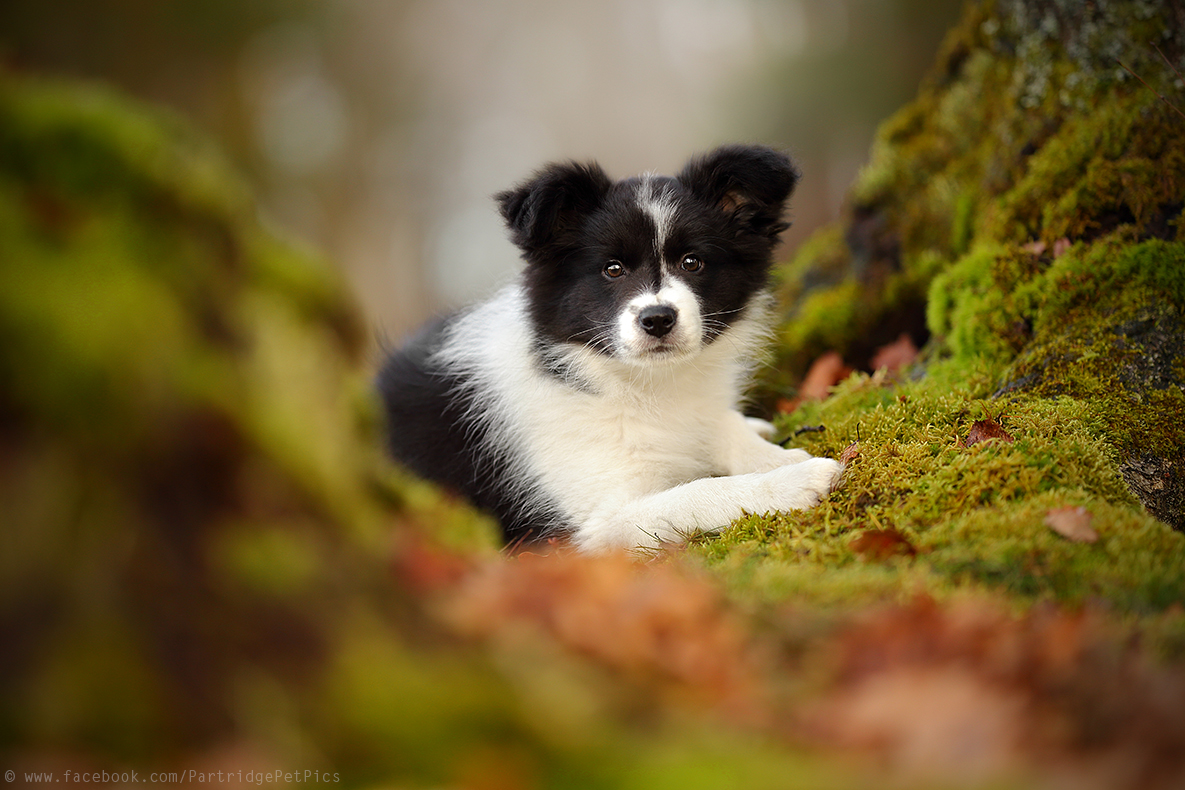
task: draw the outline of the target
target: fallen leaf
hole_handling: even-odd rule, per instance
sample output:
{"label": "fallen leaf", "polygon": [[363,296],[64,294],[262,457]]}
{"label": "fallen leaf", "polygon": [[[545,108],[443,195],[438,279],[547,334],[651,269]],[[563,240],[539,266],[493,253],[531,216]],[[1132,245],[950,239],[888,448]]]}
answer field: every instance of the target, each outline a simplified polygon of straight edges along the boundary
{"label": "fallen leaf", "polygon": [[1022,245],[1022,249],[1034,255],[1039,256],[1045,252],[1047,246],[1044,241],[1038,240]]}
{"label": "fallen leaf", "polygon": [[903,534],[894,528],[864,530],[848,545],[854,552],[867,559],[882,560],[897,556],[915,556],[917,552],[915,548]]}
{"label": "fallen leaf", "polygon": [[871,369],[876,370],[885,369],[891,373],[895,372],[912,364],[916,359],[918,351],[909,334],[903,332],[893,343],[882,346],[877,350],[871,361]]}
{"label": "fallen leaf", "polygon": [[1071,541],[1078,542],[1093,543],[1097,541],[1099,536],[1091,525],[1093,515],[1084,506],[1066,507],[1051,509],[1045,517],[1044,522],[1049,528]]}
{"label": "fallen leaf", "polygon": [[839,464],[846,465],[860,456],[859,441],[854,441],[845,448],[840,454],[838,458]]}
{"label": "fallen leaf", "polygon": [[1028,697],[1016,690],[995,688],[989,680],[959,666],[943,667],[893,667],[849,685],[807,711],[809,726],[841,745],[882,752],[899,777],[909,777],[910,781],[898,781],[899,786],[929,785],[939,777],[975,777],[967,782],[980,785],[1013,769],[1023,760],[1022,739]]}
{"label": "fallen leaf", "polygon": [[963,444],[968,447],[978,443],[994,440],[1000,440],[1006,442],[1013,442],[1014,438],[1004,429],[996,419],[989,417],[974,422]]}
{"label": "fallen leaf", "polygon": [[1060,257],[1071,249],[1073,243],[1067,238],[1064,237],[1055,241],[1053,248],[1053,256],[1055,259]]}
{"label": "fallen leaf", "polygon": [[852,369],[845,364],[841,356],[835,352],[828,352],[815,360],[808,371],[799,389],[799,397],[803,399],[825,399],[830,393],[830,389],[851,374]]}
{"label": "fallen leaf", "polygon": [[849,376],[853,369],[845,364],[841,356],[835,352],[827,352],[814,361],[800,385],[797,396],[791,399],[781,399],[776,406],[781,413],[791,413],[807,400],[822,400],[829,396],[831,388]]}
{"label": "fallen leaf", "polygon": [[792,413],[798,406],[801,402],[801,398],[783,398],[778,399],[775,407],[777,412],[784,414]]}

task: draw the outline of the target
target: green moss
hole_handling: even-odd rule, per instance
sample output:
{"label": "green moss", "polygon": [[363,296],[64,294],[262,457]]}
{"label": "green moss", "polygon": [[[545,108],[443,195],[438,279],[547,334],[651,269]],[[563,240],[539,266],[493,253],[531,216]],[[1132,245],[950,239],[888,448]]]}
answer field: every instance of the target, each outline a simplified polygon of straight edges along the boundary
{"label": "green moss", "polygon": [[[1185,595],[1185,572],[1182,567],[1185,538],[1142,512],[1118,471],[1118,454],[1107,434],[1106,418],[1090,402],[1070,397],[1028,397],[1006,404],[986,399],[992,382],[984,376],[951,385],[941,370],[925,381],[891,387],[860,373],[847,380],[829,400],[802,408],[780,423],[787,433],[804,424],[827,426],[824,433],[804,434],[799,444],[815,454],[836,456],[859,436],[859,456],[846,471],[843,486],[814,510],[741,519],[719,538],[698,540],[695,552],[732,582],[739,594],[760,598],[788,596],[822,606],[867,604],[883,597],[908,597],[920,589],[941,597],[966,589],[992,589],[1028,602],[1050,599],[1073,603],[1103,597],[1119,608],[1139,612],[1158,611]],[[897,529],[914,543],[919,555],[882,562],[860,559],[849,546],[861,529]],[[1088,506],[1103,540],[1092,546],[1072,543],[1052,533],[1042,520],[1050,508],[1079,505]],[[974,420],[996,416],[1016,441],[962,446]],[[954,362],[940,365],[961,370]]]}
{"label": "green moss", "polygon": [[788,263],[774,270],[774,291],[782,304],[791,304],[801,296],[818,288],[836,285],[848,278],[850,265],[850,254],[843,237],[844,229],[836,222],[817,231],[795,251],[793,258]]}
{"label": "green moss", "polygon": [[1056,134],[1027,161],[1024,176],[998,201],[983,231],[999,239],[1017,241],[1039,238],[1050,244],[1060,238],[1094,238],[1122,223],[1132,223],[1140,233],[1154,226],[1167,233],[1167,222],[1179,214],[1185,190],[1185,144],[1181,140],[1179,115],[1149,90],[1108,96],[1093,113],[1069,116]]}
{"label": "green moss", "polygon": [[847,346],[854,342],[862,318],[860,298],[864,294],[857,281],[850,279],[837,285],[816,290],[802,300],[793,320],[783,325],[779,341],[786,348],[792,348],[800,352],[796,359],[780,359],[780,366],[790,366],[794,371],[804,372],[809,362],[828,349]]}
{"label": "green moss", "polygon": [[[1183,592],[1179,558],[1184,548],[1181,535],[1126,505],[1101,501],[1082,491],[1056,491],[1024,498],[1005,507],[976,509],[950,521],[940,533],[928,537],[926,563],[958,584],[974,584],[1030,600],[1055,600],[1077,604],[1102,599],[1121,611],[1143,614],[1161,612],[1180,600]],[[1093,516],[1092,525],[1101,536],[1096,544],[1073,543],[1051,531],[1043,522],[1049,509],[1067,506],[1085,506]]]}
{"label": "green moss", "polygon": [[[54,747],[142,765],[228,737],[239,724],[287,761],[305,761],[315,727],[300,717],[310,702],[309,682],[337,651],[338,620],[346,609],[383,613],[412,609],[409,595],[390,580],[391,531],[441,526],[471,535],[492,534],[488,523],[397,478],[380,465],[374,405],[360,363],[359,322],[339,280],[320,260],[277,239],[261,226],[243,185],[213,150],[172,119],[99,88],[0,76],[0,420],[0,501],[4,502],[5,551],[0,553],[0,621],[5,624],[7,662],[0,725],[5,750]],[[385,623],[372,637],[399,647],[420,638],[416,628]],[[480,665],[473,655],[461,654],[458,664]]]}
{"label": "green moss", "polygon": [[[1002,0],[969,6],[960,25],[950,33],[918,97],[881,126],[868,163],[853,188],[842,235],[834,227],[821,234],[826,244],[808,243],[786,270],[787,321],[798,320],[811,289],[794,290],[793,278],[811,270],[809,261],[851,260],[850,272],[860,282],[859,309],[838,312],[827,330],[836,342],[830,347],[860,365],[868,358],[867,333],[892,328],[879,342],[891,342],[906,321],[899,311],[914,304],[892,305],[886,290],[900,277],[934,297],[929,280],[944,271],[943,291],[964,282],[976,289],[993,287],[985,275],[972,271],[993,254],[999,260],[1019,257],[1014,247],[1038,239],[1051,251],[1059,241],[1091,243],[1123,227],[1140,237],[1177,238],[1185,191],[1185,138],[1180,133],[1180,114],[1156,94],[1177,95],[1174,68],[1179,70],[1182,52],[1170,11],[1149,3],[1028,3]],[[987,334],[960,321],[969,336],[952,338],[958,352],[1004,353],[1024,340],[992,327]],[[816,353],[819,330],[787,331],[779,358],[793,360]],[[1000,349],[983,348],[988,333],[1005,338]],[[1141,84],[1116,63],[1121,60],[1149,85]],[[947,307],[930,305],[931,325]]]}
{"label": "green moss", "polygon": [[943,340],[950,352],[957,358],[964,361],[976,358],[1007,361],[1011,347],[1007,340],[1007,323],[1014,318],[1004,311],[1006,297],[998,282],[1004,256],[999,248],[981,247],[959,260],[933,279],[929,289],[927,308],[927,325],[932,333]]}

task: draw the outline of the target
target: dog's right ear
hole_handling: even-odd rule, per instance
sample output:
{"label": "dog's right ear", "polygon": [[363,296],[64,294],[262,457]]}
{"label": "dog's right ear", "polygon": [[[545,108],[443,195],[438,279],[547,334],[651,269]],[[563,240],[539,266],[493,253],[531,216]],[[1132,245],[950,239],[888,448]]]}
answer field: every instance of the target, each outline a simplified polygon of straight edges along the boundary
{"label": "dog's right ear", "polygon": [[569,162],[548,165],[522,184],[495,196],[513,242],[529,255],[554,242],[562,239],[565,233],[578,227],[580,218],[595,210],[603,201],[612,183],[600,166],[594,163],[584,164]]}

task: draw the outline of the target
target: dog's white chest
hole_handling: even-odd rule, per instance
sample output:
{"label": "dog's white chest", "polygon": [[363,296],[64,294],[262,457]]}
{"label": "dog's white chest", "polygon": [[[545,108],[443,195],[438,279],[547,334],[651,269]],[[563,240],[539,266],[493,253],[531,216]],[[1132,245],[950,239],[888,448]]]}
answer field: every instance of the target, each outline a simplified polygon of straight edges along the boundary
{"label": "dog's white chest", "polygon": [[531,467],[548,491],[560,493],[566,510],[580,516],[604,506],[608,502],[625,501],[720,473],[715,453],[721,405],[692,396],[663,401],[653,398],[629,400],[569,391],[556,398],[555,392],[539,401],[526,428]]}

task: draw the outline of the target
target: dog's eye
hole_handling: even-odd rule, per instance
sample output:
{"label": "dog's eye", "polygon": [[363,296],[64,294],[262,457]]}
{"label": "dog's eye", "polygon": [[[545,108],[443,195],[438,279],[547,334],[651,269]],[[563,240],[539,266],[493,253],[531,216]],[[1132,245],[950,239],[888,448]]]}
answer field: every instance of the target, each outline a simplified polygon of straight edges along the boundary
{"label": "dog's eye", "polygon": [[618,278],[624,275],[626,271],[622,263],[616,260],[610,260],[605,266],[603,270],[604,274],[610,278]]}
{"label": "dog's eye", "polygon": [[698,256],[692,255],[685,255],[680,264],[683,270],[690,272],[695,272],[701,270],[703,267],[703,261]]}

